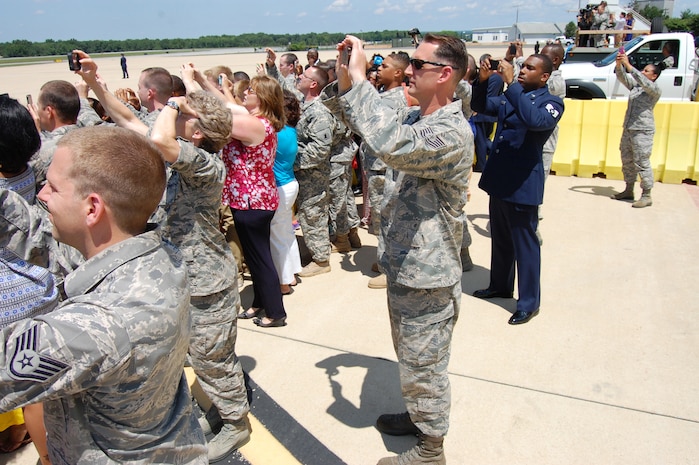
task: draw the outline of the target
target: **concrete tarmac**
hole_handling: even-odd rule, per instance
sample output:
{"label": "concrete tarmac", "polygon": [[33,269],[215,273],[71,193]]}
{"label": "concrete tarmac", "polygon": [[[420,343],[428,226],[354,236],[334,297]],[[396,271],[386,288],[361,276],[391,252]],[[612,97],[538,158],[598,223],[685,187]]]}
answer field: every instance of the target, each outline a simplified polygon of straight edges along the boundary
{"label": "concrete tarmac", "polygon": [[[699,458],[699,368],[699,309],[696,277],[699,273],[699,187],[656,183],[652,207],[634,210],[629,202],[612,200],[608,196],[623,187],[622,181],[549,176],[540,228],[543,238],[541,313],[524,326],[509,326],[507,320],[516,307],[513,299],[478,300],[470,293],[489,284],[490,245],[487,195],[477,187],[478,173],[472,179],[472,198],[466,209],[473,238],[471,253],[476,267],[462,276],[462,308],[455,331],[449,368],[453,400],[450,431],[445,442],[447,462],[453,465],[480,464],[487,465],[692,464]],[[373,426],[379,413],[404,411],[398,380],[398,370],[390,336],[385,291],[367,288],[378,240],[361,229],[362,248],[347,254],[331,254],[331,273],[304,279],[284,301],[288,314],[287,327],[262,329],[245,320],[239,321],[237,352],[250,379],[254,422],[252,440],[239,451],[252,465],[365,465],[412,447],[415,438],[382,436]],[[34,465],[37,457],[30,444],[19,455],[0,455],[0,463]],[[250,281],[241,292],[244,306],[252,302]]]}

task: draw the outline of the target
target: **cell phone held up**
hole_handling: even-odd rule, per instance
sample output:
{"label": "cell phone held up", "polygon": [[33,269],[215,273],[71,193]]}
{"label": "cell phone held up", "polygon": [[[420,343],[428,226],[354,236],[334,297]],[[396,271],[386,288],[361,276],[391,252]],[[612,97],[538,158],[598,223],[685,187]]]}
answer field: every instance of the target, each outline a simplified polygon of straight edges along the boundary
{"label": "cell phone held up", "polygon": [[31,94],[27,94],[26,97],[27,105],[30,106],[33,104],[33,99]]}
{"label": "cell phone held up", "polygon": [[500,60],[491,59],[489,60],[490,64],[490,69],[494,71],[497,71],[499,67],[500,63]]}
{"label": "cell phone held up", "polygon": [[340,52],[340,62],[346,66],[349,66],[349,59],[351,52],[351,48],[347,47],[344,47]]}
{"label": "cell phone held up", "polygon": [[80,59],[78,54],[76,53],[72,53],[72,52],[67,54],[67,57],[69,66],[69,70],[74,71],[80,70],[81,68]]}

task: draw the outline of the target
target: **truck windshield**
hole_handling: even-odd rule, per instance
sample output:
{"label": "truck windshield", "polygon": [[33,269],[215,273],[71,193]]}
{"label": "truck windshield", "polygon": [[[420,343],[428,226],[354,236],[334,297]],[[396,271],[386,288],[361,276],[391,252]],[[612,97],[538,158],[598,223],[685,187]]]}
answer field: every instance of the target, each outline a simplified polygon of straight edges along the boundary
{"label": "truck windshield", "polygon": [[[594,63],[598,67],[602,67],[606,66],[615,62],[618,53],[618,49],[616,49],[604,58]],[[624,47],[627,52],[635,47],[639,43],[643,40],[643,36],[637,36],[630,41],[624,44]]]}

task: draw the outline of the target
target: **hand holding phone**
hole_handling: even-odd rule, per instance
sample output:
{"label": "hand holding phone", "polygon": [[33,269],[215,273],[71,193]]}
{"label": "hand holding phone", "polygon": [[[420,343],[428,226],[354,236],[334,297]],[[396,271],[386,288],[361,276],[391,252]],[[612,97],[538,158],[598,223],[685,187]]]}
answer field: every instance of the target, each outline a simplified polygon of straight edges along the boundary
{"label": "hand holding phone", "polygon": [[80,70],[81,68],[80,59],[78,54],[72,52],[67,54],[67,57],[69,66],[69,70],[74,71]]}
{"label": "hand holding phone", "polygon": [[346,46],[340,51],[340,62],[346,66],[349,66],[349,59],[351,51],[351,48],[350,48]]}
{"label": "hand holding phone", "polygon": [[490,64],[490,69],[494,71],[497,71],[499,67],[500,63],[500,60],[491,59],[489,60]]}

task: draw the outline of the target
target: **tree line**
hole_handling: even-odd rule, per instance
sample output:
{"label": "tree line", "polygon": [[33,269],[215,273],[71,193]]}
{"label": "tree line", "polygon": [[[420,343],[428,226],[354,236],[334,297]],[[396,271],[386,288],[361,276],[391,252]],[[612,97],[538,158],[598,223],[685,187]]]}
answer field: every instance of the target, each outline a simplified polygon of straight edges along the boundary
{"label": "tree line", "polygon": [[[33,42],[25,40],[14,40],[10,42],[0,43],[0,57],[29,57],[63,55],[74,49],[79,49],[92,54],[99,53],[145,51],[196,49],[284,47],[292,51],[305,50],[310,47],[329,46],[336,44],[345,37],[345,33],[323,33],[287,34],[252,33],[237,35],[204,36],[197,38],[153,39],[99,40],[55,40],[49,39],[43,42]],[[355,33],[351,33],[369,42],[390,42],[395,38],[409,38],[407,31],[390,30]],[[441,31],[438,33],[460,37],[459,33],[452,31]]]}

